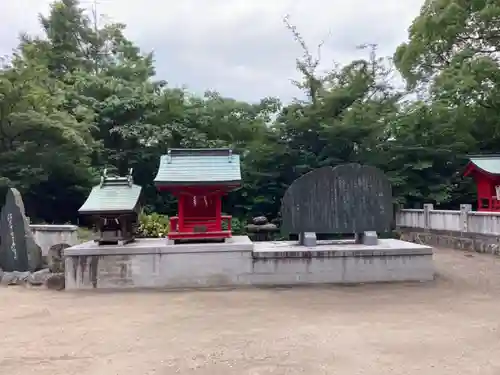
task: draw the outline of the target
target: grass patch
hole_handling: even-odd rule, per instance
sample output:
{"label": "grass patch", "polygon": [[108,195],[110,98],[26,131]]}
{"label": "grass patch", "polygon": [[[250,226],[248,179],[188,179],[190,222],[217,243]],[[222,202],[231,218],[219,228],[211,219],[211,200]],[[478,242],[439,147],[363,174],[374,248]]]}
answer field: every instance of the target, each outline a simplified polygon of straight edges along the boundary
{"label": "grass patch", "polygon": [[78,230],[78,238],[80,243],[81,243],[92,240],[94,236],[93,232],[91,229],[84,227],[79,227]]}

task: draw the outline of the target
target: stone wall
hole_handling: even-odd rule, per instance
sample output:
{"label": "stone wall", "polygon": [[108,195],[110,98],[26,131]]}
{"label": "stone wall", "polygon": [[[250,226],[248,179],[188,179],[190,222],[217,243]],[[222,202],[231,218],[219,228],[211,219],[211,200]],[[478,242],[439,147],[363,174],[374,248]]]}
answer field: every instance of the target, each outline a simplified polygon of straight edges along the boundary
{"label": "stone wall", "polygon": [[41,249],[43,256],[47,256],[49,250],[53,245],[64,244],[71,246],[75,245],[79,243],[78,236],[78,227],[75,225],[65,225],[43,224],[31,224],[30,227],[35,241]]}
{"label": "stone wall", "polygon": [[242,273],[251,273],[251,252],[215,252],[208,253],[164,254],[159,253],[112,255],[66,256],[65,261],[66,277],[66,289],[117,289],[140,288],[196,287],[225,286],[238,284],[238,278]]}
{"label": "stone wall", "polygon": [[500,236],[493,234],[489,235],[480,233],[453,231],[445,230],[427,229],[406,227],[397,228],[400,234],[400,239],[406,241],[438,247],[450,248],[489,254],[500,255]]}

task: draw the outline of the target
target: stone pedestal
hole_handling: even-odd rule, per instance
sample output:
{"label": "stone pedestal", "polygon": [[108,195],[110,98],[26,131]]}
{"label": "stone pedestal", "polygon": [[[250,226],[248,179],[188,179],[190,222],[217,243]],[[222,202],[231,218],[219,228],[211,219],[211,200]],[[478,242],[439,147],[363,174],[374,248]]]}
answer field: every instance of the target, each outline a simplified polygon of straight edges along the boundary
{"label": "stone pedestal", "polygon": [[151,288],[162,289],[214,287],[259,286],[314,284],[334,284],[400,281],[428,281],[434,278],[432,251],[430,247],[392,239],[380,239],[377,245],[368,246],[345,241],[317,241],[317,246],[308,248],[297,243],[285,241],[252,243],[246,236],[235,236],[224,243],[200,244],[183,244],[169,245],[165,239],[141,239],[126,245],[97,246],[93,241],[65,249],[65,277],[67,290],[90,289],[128,289]]}
{"label": "stone pedestal", "polygon": [[357,244],[350,240],[328,241],[317,241],[317,246],[307,248],[296,243],[283,241],[267,243],[256,243],[253,254],[254,262],[253,272],[251,276],[252,284],[292,285],[297,284],[345,284],[414,281],[429,281],[434,279],[433,252],[431,247],[393,239],[379,239],[376,245]]}
{"label": "stone pedestal", "polygon": [[64,250],[66,286],[67,290],[78,289],[169,288],[200,287],[211,287],[239,285],[238,278],[241,274],[251,273],[253,244],[247,236],[234,236],[223,243],[199,243],[169,244],[166,239],[138,239],[134,242],[124,245],[99,245],[91,241]]}

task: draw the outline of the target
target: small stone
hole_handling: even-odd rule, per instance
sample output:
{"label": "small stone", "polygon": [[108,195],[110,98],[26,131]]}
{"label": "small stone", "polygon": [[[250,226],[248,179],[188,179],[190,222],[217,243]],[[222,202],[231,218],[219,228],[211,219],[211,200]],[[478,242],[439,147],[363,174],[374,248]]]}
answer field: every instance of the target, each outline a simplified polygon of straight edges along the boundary
{"label": "small stone", "polygon": [[299,241],[300,245],[307,247],[313,247],[317,245],[317,240],[316,233],[314,232],[304,232],[299,235]]}
{"label": "small stone", "polygon": [[35,277],[43,277],[48,275],[51,273],[50,269],[46,268],[45,268],[43,269],[42,269],[32,273]]}
{"label": "small stone", "polygon": [[32,274],[27,278],[26,283],[31,286],[38,286],[43,285],[43,282],[41,282],[35,278],[34,278]]}
{"label": "small stone", "polygon": [[60,273],[56,274],[50,274],[46,281],[46,286],[48,289],[55,290],[61,290],[65,289],[65,279],[64,274]]}
{"label": "small stone", "polygon": [[269,233],[275,232],[278,230],[277,226],[274,224],[268,223],[263,225],[249,224],[245,227],[247,231],[252,233],[267,232],[271,232]]}
{"label": "small stone", "polygon": [[25,281],[30,277],[31,273],[28,271],[23,272],[19,271],[13,271],[12,273],[15,277],[21,281]]}
{"label": "small stone", "polygon": [[13,285],[12,282],[17,279],[15,277],[11,272],[3,272],[2,277],[0,281],[0,285]]}
{"label": "small stone", "polygon": [[278,229],[276,224],[268,223],[260,226],[261,230],[266,231],[276,231]]}
{"label": "small stone", "polygon": [[48,251],[47,261],[49,268],[52,273],[64,273],[64,263],[63,254],[63,250],[71,246],[67,244],[62,243],[51,246]]}
{"label": "small stone", "polygon": [[3,276],[0,282],[3,285],[22,285],[26,281],[29,276],[30,272],[22,272],[15,271],[11,272],[4,272]]}
{"label": "small stone", "polygon": [[376,232],[374,231],[365,231],[362,236],[362,243],[365,245],[370,246],[374,246],[378,244],[378,237]]}
{"label": "small stone", "polygon": [[31,285],[37,286],[42,285],[43,285],[50,276],[51,275],[50,270],[47,268],[35,272],[30,274],[26,281]]}
{"label": "small stone", "polygon": [[257,216],[259,217],[254,217],[252,221],[254,225],[264,225],[268,223],[268,221],[266,217],[264,216]]}

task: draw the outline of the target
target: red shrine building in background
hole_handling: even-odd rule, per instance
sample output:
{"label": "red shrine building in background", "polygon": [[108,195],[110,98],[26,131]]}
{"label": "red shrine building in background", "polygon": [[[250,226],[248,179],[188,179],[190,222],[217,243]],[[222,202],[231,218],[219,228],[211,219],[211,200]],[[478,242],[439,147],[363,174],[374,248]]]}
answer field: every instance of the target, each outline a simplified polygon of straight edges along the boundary
{"label": "red shrine building in background", "polygon": [[481,156],[470,156],[470,160],[465,169],[464,176],[468,176],[473,178],[475,182],[477,190],[477,211],[500,212],[500,155],[483,155]]}
{"label": "red shrine building in background", "polygon": [[170,218],[170,230],[167,237],[172,240],[199,240],[216,239],[221,240],[231,237],[231,216],[222,215],[222,197],[241,185],[240,157],[229,149],[169,149],[167,154],[161,157],[158,171],[154,182],[159,191],[168,191],[178,199],[178,207],[177,216]]}

